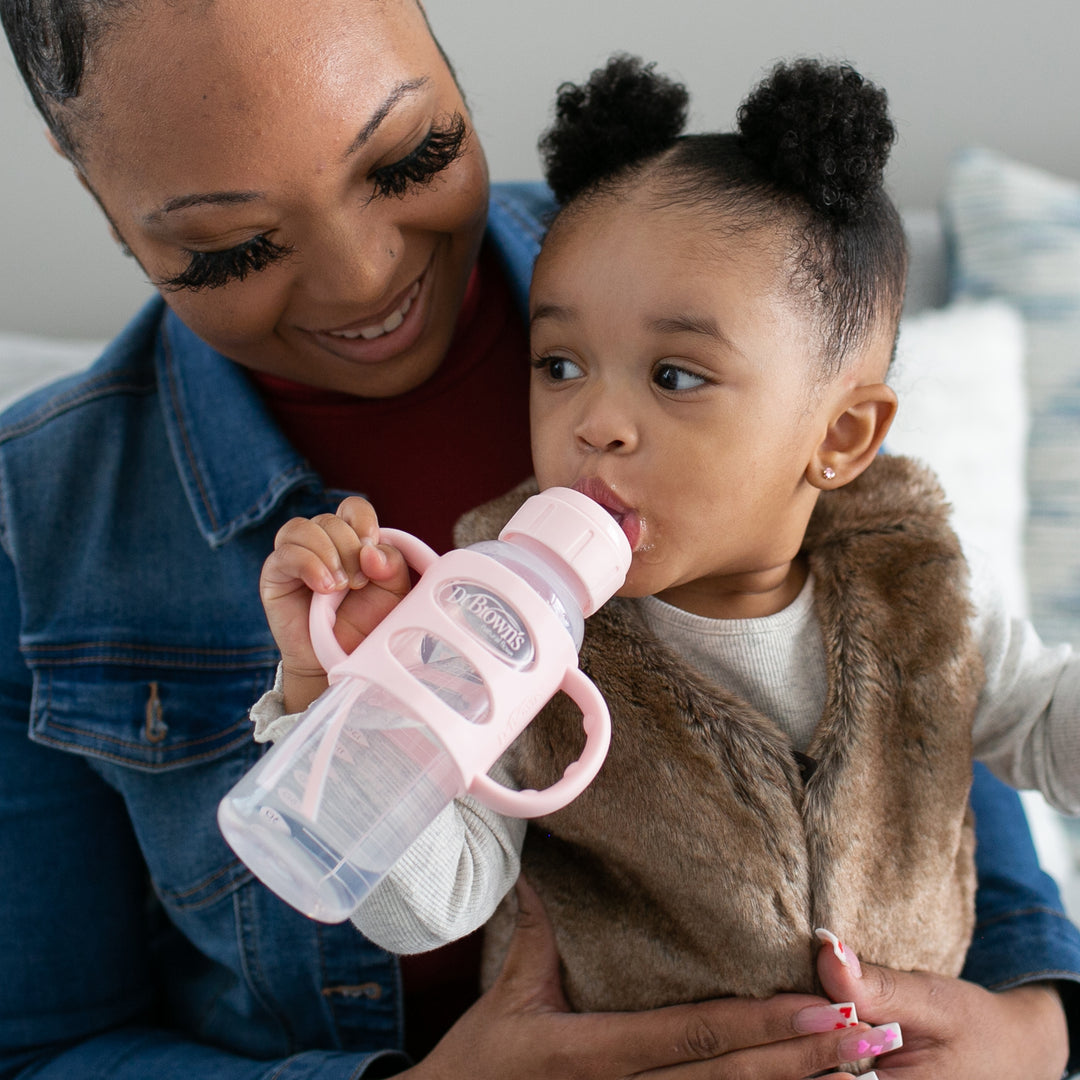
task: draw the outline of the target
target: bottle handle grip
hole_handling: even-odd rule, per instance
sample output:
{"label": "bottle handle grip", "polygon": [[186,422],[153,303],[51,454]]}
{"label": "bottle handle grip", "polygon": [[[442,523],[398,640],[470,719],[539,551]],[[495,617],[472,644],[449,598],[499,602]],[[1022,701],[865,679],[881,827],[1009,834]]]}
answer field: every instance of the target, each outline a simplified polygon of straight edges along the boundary
{"label": "bottle handle grip", "polygon": [[[349,590],[338,590],[332,593],[313,593],[309,611],[309,633],[316,656],[327,673],[348,659],[348,655],[338,642],[333,632],[337,609],[343,601]],[[421,574],[439,557],[430,546],[407,532],[390,528],[381,528],[379,532],[379,542],[389,544],[401,551],[408,565]]]}
{"label": "bottle handle grip", "polygon": [[515,790],[506,787],[485,774],[476,775],[468,786],[469,793],[486,806],[504,815],[521,818],[534,818],[555,812],[570,803],[592,782],[604,761],[610,745],[611,723],[607,703],[595,685],[579,668],[568,668],[559,688],[570,696],[582,710],[586,743],[579,758],[567,767],[561,779],[541,791],[531,789]]}

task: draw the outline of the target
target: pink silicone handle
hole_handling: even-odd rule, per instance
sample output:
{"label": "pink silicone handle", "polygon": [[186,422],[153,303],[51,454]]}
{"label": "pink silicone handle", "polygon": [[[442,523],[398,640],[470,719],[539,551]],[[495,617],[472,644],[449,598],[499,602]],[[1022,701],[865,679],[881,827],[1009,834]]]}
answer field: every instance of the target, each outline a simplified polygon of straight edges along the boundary
{"label": "pink silicone handle", "polygon": [[[313,593],[309,614],[309,632],[316,656],[328,675],[336,667],[348,659],[348,655],[339,644],[333,632],[337,609],[343,601],[349,590],[340,590],[329,594]],[[403,531],[389,528],[380,528],[379,542],[389,544],[400,550],[409,566],[422,573],[440,556],[424,542]]]}
{"label": "pink silicone handle", "polygon": [[608,752],[611,735],[611,720],[606,701],[591,680],[576,667],[568,669],[560,686],[582,709],[586,741],[581,756],[567,767],[560,780],[541,791],[531,789],[515,790],[505,787],[484,774],[476,775],[467,789],[478,801],[499,813],[512,817],[531,818],[552,813],[565,806],[583,792],[597,774]]}

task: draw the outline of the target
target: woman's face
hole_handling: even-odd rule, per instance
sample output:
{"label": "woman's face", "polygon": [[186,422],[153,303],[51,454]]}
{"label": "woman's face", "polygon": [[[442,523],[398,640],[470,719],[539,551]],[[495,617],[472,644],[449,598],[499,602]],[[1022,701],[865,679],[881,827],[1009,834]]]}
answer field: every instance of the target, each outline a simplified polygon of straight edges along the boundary
{"label": "woman's face", "polygon": [[397,395],[420,384],[436,370],[447,349],[485,225],[488,190],[485,160],[459,90],[415,0],[205,0],[172,4],[153,0],[108,33],[90,69],[82,101],[81,160],[84,176],[117,232],[184,322],[218,351],[249,368],[316,386],[374,397]]}

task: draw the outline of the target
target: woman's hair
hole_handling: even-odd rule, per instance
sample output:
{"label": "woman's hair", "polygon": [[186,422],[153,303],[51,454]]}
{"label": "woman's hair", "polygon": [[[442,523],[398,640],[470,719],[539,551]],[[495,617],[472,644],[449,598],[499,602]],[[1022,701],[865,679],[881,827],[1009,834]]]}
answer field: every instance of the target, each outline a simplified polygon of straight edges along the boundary
{"label": "woman's hair", "polygon": [[[82,84],[95,47],[119,18],[140,8],[145,0],[0,0],[0,18],[19,71],[35,105],[61,148],[72,161],[79,161],[77,118],[72,107],[82,91]],[[458,77],[437,39],[436,44],[456,83]],[[426,23],[428,14],[418,5]]]}
{"label": "woman's hair", "polygon": [[77,159],[78,146],[68,105],[80,94],[89,54],[101,35],[123,8],[134,8],[135,0],[0,0],[0,17],[18,68],[36,106],[62,149],[73,160]]}
{"label": "woman's hair", "polygon": [[884,93],[846,64],[826,65],[806,58],[777,66],[740,106],[736,133],[682,135],[689,103],[687,91],[636,58],[617,54],[582,86],[565,84],[558,89],[555,124],[539,140],[547,179],[564,211],[606,194],[640,185],[655,196],[658,206],[676,205],[722,216],[726,226],[738,232],[764,226],[780,227],[790,240],[791,293],[819,320],[823,338],[826,370],[838,371],[847,353],[864,344],[880,324],[897,329],[908,261],[900,216],[883,187],[883,173],[895,134]]}

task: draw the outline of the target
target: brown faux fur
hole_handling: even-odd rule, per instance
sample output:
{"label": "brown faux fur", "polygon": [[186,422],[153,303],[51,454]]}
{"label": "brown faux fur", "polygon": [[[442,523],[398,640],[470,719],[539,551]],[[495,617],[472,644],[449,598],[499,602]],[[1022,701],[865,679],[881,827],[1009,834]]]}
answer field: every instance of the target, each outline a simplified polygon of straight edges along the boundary
{"label": "brown faux fur", "polygon": [[[826,710],[807,752],[818,764],[805,785],[788,739],[770,719],[692,670],[647,630],[633,601],[613,600],[589,620],[580,662],[609,700],[614,728],[610,753],[594,784],[564,810],[529,824],[522,869],[540,895],[555,927],[568,998],[577,1010],[640,1009],[731,994],[764,997],[780,991],[816,991],[814,926],[830,927],[869,962],[954,975],[960,971],[973,926],[973,830],[967,805],[971,776],[970,730],[983,673],[969,630],[966,568],[939,488],[930,473],[905,458],[881,457],[853,484],[821,495],[805,541],[829,666]],[[560,695],[524,732],[510,752],[519,784],[542,788],[559,777],[582,743],[576,707]],[[519,489],[462,520],[460,543],[492,535],[531,490]],[[490,982],[504,955],[513,913],[506,904],[488,926],[485,980]]]}

